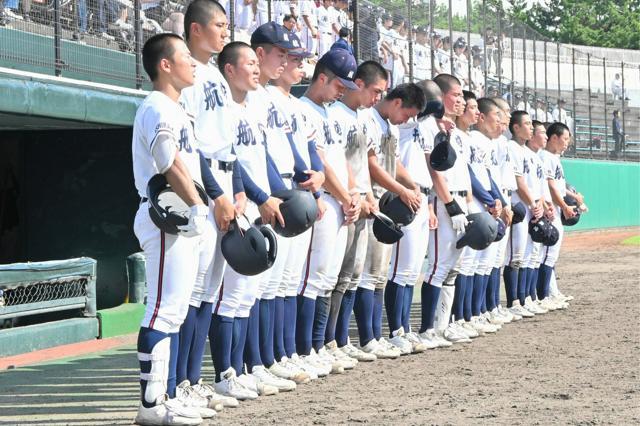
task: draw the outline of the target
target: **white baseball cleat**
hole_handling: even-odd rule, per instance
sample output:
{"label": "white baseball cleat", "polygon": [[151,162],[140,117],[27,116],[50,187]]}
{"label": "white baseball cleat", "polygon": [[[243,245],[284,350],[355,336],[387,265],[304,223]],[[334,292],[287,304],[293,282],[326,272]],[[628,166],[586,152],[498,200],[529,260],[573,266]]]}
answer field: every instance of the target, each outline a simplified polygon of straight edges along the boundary
{"label": "white baseball cleat", "polygon": [[497,327],[493,326],[493,325],[488,323],[484,317],[480,316],[476,316],[471,318],[471,324],[478,332],[481,336],[488,333],[494,333],[497,331]]}
{"label": "white baseball cleat", "polygon": [[258,398],[258,393],[243,386],[237,379],[235,372],[231,366],[229,369],[220,374],[221,380],[220,382],[214,383],[214,388],[217,393],[226,397],[233,398],[240,401],[247,400],[253,400]]}
{"label": "white baseball cleat", "polygon": [[271,373],[275,376],[284,379],[293,381],[297,384],[309,383],[310,379],[308,374],[299,368],[295,366],[290,364],[274,362],[274,364],[268,368]]}
{"label": "white baseball cleat", "polygon": [[392,337],[386,340],[391,344],[396,347],[400,351],[401,355],[407,355],[412,353],[412,344],[404,337],[405,333],[403,328],[398,329],[392,332]]}
{"label": "white baseball cleat", "polygon": [[198,412],[203,419],[212,418],[217,414],[215,410],[209,407],[209,400],[199,395],[191,386],[188,380],[183,380],[176,388],[176,399],[183,401],[186,405],[190,405],[198,410]]}
{"label": "white baseball cleat", "polygon": [[507,308],[500,305],[499,304],[498,308],[498,312],[502,314],[503,316],[511,318],[511,322],[519,321],[523,319],[522,316],[514,314],[511,310]]}
{"label": "white baseball cleat", "polygon": [[508,308],[511,313],[515,316],[515,315],[519,316],[523,318],[530,318],[536,315],[532,313],[520,305],[520,304],[519,300],[515,300],[511,308]]}
{"label": "white baseball cleat", "polygon": [[417,334],[422,344],[423,344],[429,349],[434,349],[439,347],[439,340],[434,330],[430,329]]}
{"label": "white baseball cleat", "polygon": [[141,401],[134,423],[141,425],[146,425],[181,426],[198,425],[204,422],[202,418],[194,407],[187,405],[183,401],[176,398],[170,400],[166,394],[160,397],[156,400],[156,404],[152,407],[144,407]]}
{"label": "white baseball cleat", "polygon": [[295,352],[286,362],[296,366],[304,371],[309,375],[311,380],[316,380],[320,377],[318,373],[318,369],[313,367],[304,360]]}
{"label": "white baseball cleat", "polygon": [[443,337],[450,342],[455,343],[471,343],[471,339],[464,333],[459,330],[456,323],[452,321],[443,332]]}
{"label": "white baseball cleat", "polygon": [[356,359],[360,362],[371,362],[376,360],[378,358],[374,354],[365,352],[361,350],[354,346],[348,340],[348,344],[338,349],[343,351],[346,355],[352,358]]}
{"label": "white baseball cleat", "polygon": [[299,366],[294,363],[288,358],[285,356],[283,356],[278,364],[288,370],[291,374],[290,379],[299,384],[304,384],[309,383],[312,379],[317,379],[317,375],[312,375],[316,377],[314,377],[309,373]]}
{"label": "white baseball cleat", "polygon": [[278,388],[274,386],[264,383],[260,381],[252,374],[243,374],[237,377],[237,382],[241,384],[244,387],[257,394],[261,396],[270,396],[278,394],[279,392]]}
{"label": "white baseball cleat", "polygon": [[347,369],[352,369],[356,365],[349,362],[344,362],[329,353],[325,347],[321,347],[317,352],[318,357],[326,363],[330,365],[332,374],[342,374]]}
{"label": "white baseball cleat", "polygon": [[490,312],[485,312],[480,315],[480,317],[484,319],[487,323],[493,325],[497,330],[501,329],[504,322],[500,321],[502,320],[498,318],[493,319],[493,323],[492,320],[492,316]]}
{"label": "white baseball cleat", "polygon": [[273,374],[267,369],[261,365],[259,366],[254,366],[251,373],[261,384],[272,386],[278,389],[278,391],[283,392],[295,390],[297,386],[295,382],[291,380],[285,379],[278,377]]}
{"label": "white baseball cleat", "polygon": [[235,398],[226,396],[216,393],[214,387],[208,384],[205,384],[201,378],[195,385],[192,385],[192,387],[196,393],[205,398],[209,400],[209,407],[213,408],[217,411],[221,411],[225,407],[229,407],[233,408],[239,406],[239,401]]}
{"label": "white baseball cleat", "polygon": [[399,357],[400,356],[402,355],[400,350],[386,339],[382,337],[378,340],[378,344],[385,349],[397,353]]}
{"label": "white baseball cleat", "polygon": [[407,332],[409,333],[405,333],[404,337],[411,343],[412,347],[412,353],[420,353],[425,351],[429,348],[426,345],[421,342],[416,332]]}
{"label": "white baseball cleat", "polygon": [[399,357],[400,355],[398,351],[392,351],[382,347],[378,341],[374,339],[370,340],[365,346],[361,346],[360,348],[363,352],[375,355],[379,359],[394,359]]}
{"label": "white baseball cleat", "polygon": [[347,355],[337,346],[337,342],[335,340],[326,344],[324,349],[332,356],[337,360],[342,363],[345,370],[352,369],[358,364],[358,359],[352,358]]}
{"label": "white baseball cleat", "polygon": [[300,358],[304,364],[310,368],[314,369],[318,377],[325,377],[331,374],[331,365],[320,359],[312,348],[309,355],[300,356]]}
{"label": "white baseball cleat", "polygon": [[460,331],[465,333],[469,338],[473,339],[479,337],[479,334],[477,330],[472,326],[470,322],[467,322],[462,319],[455,322],[457,323]]}
{"label": "white baseball cleat", "polygon": [[525,303],[524,308],[531,312],[532,313],[537,315],[540,314],[544,314],[548,312],[548,311],[541,308],[530,298],[532,297],[528,297],[525,299]]}

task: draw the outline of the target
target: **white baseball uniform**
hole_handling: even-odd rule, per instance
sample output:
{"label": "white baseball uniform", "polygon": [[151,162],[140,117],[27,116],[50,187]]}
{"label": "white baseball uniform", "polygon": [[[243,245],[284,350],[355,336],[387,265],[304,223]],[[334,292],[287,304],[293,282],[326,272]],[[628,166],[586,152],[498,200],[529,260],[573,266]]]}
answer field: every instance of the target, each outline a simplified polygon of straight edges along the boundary
{"label": "white baseball uniform", "polygon": [[305,15],[307,17],[311,26],[316,30],[318,25],[317,13],[316,11],[317,7],[314,1],[308,0],[300,0],[299,3],[300,13],[299,13],[302,20],[302,37],[301,42],[303,43],[307,50],[314,54],[317,54],[318,42],[318,38],[312,36],[312,29],[308,26],[304,20]]}
{"label": "white baseball uniform", "polygon": [[[531,212],[526,203],[522,203],[526,206],[526,213],[523,221],[511,226],[511,234],[508,240],[505,259],[505,266],[523,267],[524,254],[528,232],[528,223],[531,218]],[[508,154],[513,165],[513,171],[514,175],[513,184],[515,188],[512,194],[512,199],[513,205],[521,201],[517,191],[517,185],[515,176],[525,176],[525,170],[529,170],[528,161],[525,160],[525,151],[526,147],[520,145],[514,140],[508,141]],[[504,170],[503,181],[507,187],[510,185],[509,176],[509,172]]]}
{"label": "white baseball uniform", "polygon": [[[490,168],[491,175],[501,191],[503,198],[508,205],[511,205],[511,201],[512,195],[516,188],[515,176],[513,166],[509,152],[508,145],[509,141],[503,134],[495,140],[496,144],[496,148],[497,166],[492,160]],[[504,265],[507,246],[510,237],[511,227],[507,227],[503,239],[497,243],[498,247],[494,263],[494,268],[500,268]]]}
{"label": "white baseball uniform", "polygon": [[[546,150],[540,150],[538,154],[542,161],[545,177],[547,181],[554,180],[555,186],[563,198],[566,194],[566,182],[563,168],[560,159],[560,155],[554,154]],[[561,219],[561,209],[557,204],[555,207],[555,217],[552,224],[558,229],[559,235],[558,241],[555,245],[543,247],[543,254],[542,263],[553,268],[558,259],[564,231]]]}
{"label": "white baseball uniform", "polygon": [[[169,333],[177,333],[188,311],[189,301],[197,274],[199,253],[208,240],[200,236],[188,238],[184,236],[167,234],[156,227],[149,215],[149,204],[144,200],[140,205],[135,217],[134,231],[145,254],[148,291],[146,309],[141,326]],[[161,92],[153,91],[145,99],[138,109],[134,122],[132,151],[135,186],[141,198],[145,199],[148,181],[155,175],[165,170],[160,170],[156,158],[160,149],[175,150],[195,181],[202,183],[199,156],[193,135],[191,121],[181,106]],[[204,233],[210,237],[212,231]]]}
{"label": "white baseball uniform", "polygon": [[[525,158],[528,162],[528,166],[525,170],[525,180],[530,193],[533,199],[537,201],[542,197],[548,198],[548,185],[545,178],[543,165],[541,160],[537,153],[525,146]],[[538,267],[540,263],[542,244],[533,242],[527,231],[527,242],[524,253],[525,267],[534,269]]]}
{"label": "white baseball uniform", "polygon": [[321,4],[316,10],[317,17],[319,38],[318,49],[318,56],[320,57],[329,50],[334,41],[334,37],[335,33],[332,27],[333,23],[337,22],[337,17],[335,13],[335,9],[332,7],[326,8]]}

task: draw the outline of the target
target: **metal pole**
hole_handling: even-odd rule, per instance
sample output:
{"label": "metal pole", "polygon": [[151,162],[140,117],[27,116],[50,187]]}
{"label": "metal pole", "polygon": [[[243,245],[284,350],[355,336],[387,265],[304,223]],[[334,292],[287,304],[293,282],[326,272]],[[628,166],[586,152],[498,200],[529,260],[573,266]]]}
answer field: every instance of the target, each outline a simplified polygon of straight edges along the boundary
{"label": "metal pole", "polygon": [[[272,21],[271,17],[272,13],[272,0],[267,0],[267,8],[268,16],[267,22],[271,22]],[[282,24],[281,22],[280,24]]]}
{"label": "metal pole", "polygon": [[481,36],[483,40],[483,51],[484,59],[483,64],[484,82],[484,86],[485,92],[488,90],[487,65],[488,60],[487,55],[487,51],[486,44],[487,40],[486,35],[486,1],[484,0],[482,2],[482,27]]}
{"label": "metal pole", "polygon": [[136,89],[142,89],[142,56],[141,52],[142,48],[142,24],[140,15],[141,5],[141,0],[134,0],[134,24],[135,34],[134,32],[135,40],[134,39],[135,47],[135,85]]}
{"label": "metal pole", "polygon": [[623,157],[626,161],[626,135],[625,112],[625,85],[624,66],[624,62],[622,62],[621,65],[622,92],[621,95],[621,104],[622,132],[624,136],[621,142],[622,145]]}
{"label": "metal pole", "polygon": [[360,28],[359,5],[357,0],[352,0],[353,10],[353,26],[352,43],[356,61],[357,63],[361,56],[360,53]]}
{"label": "metal pole", "polygon": [[605,142],[606,158],[608,158],[608,135],[607,112],[607,99],[606,76],[606,61],[605,57],[602,58],[603,70],[603,77],[604,99],[604,119],[605,133],[604,131],[605,137]]}
{"label": "metal pole", "polygon": [[452,0],[449,0],[448,16],[449,34],[449,39],[450,45],[449,49],[450,59],[450,74],[453,75],[453,41],[452,20]]}
{"label": "metal pole", "polygon": [[557,96],[559,100],[561,97],[561,90],[560,75],[561,77],[560,68],[560,45],[557,41],[556,45],[557,49],[557,80],[558,78],[557,87]]}
{"label": "metal pole", "polygon": [[592,157],[593,146],[592,123],[591,101],[591,97],[590,64],[590,53],[587,53],[587,66],[588,88],[588,98],[587,102],[588,108],[589,130],[590,150],[590,154]]}
{"label": "metal pole", "polygon": [[523,26],[522,48],[523,56],[523,90],[524,110],[527,111],[529,106],[527,94],[528,93],[527,88],[527,83],[526,60],[526,26]]}
{"label": "metal pole", "polygon": [[502,11],[502,7],[499,3],[497,6],[497,29],[497,35],[498,44],[497,42],[498,54],[496,68],[498,79],[498,93],[501,97],[503,93],[502,86],[502,57],[503,45],[504,41],[502,39],[502,24],[501,19]]}
{"label": "metal pole", "polygon": [[513,109],[513,97],[514,93],[513,93],[515,86],[515,82],[514,59],[514,23],[512,18],[510,22],[511,27],[510,38],[510,49],[511,71],[511,96],[509,97],[510,101],[510,105]]}
{"label": "metal pole", "polygon": [[406,5],[407,3],[407,10],[408,14],[407,19],[407,26],[408,30],[407,35],[409,43],[408,42],[409,56],[409,81],[413,82],[414,73],[413,48],[413,37],[412,14],[412,0],[407,0]]}
{"label": "metal pole", "polygon": [[[466,18],[467,40],[467,48],[470,49],[471,47],[470,37],[471,31],[471,17],[472,7],[471,0],[466,0]],[[469,90],[471,91],[472,83],[472,68],[473,56],[470,52],[468,63]]]}
{"label": "metal pole", "polygon": [[231,0],[233,1],[229,1],[229,14],[230,18],[229,21],[229,25],[230,39],[232,42],[235,41],[235,1]]}
{"label": "metal pole", "polygon": [[[537,96],[538,98],[537,89],[537,38],[537,34],[534,30],[533,41],[533,76],[534,96],[535,100],[533,101],[537,104]],[[537,112],[536,114],[536,119],[539,121],[543,121],[538,117],[537,116]],[[537,107],[536,110],[537,111]]]}
{"label": "metal pole", "polygon": [[435,74],[435,63],[434,40],[434,25],[433,14],[435,6],[435,0],[429,0],[429,24],[430,36],[431,68],[431,77],[433,78]]}
{"label": "metal pole", "polygon": [[576,132],[577,126],[576,103],[576,98],[575,93],[576,89],[575,80],[575,48],[572,48],[572,83],[573,87],[572,88],[572,98],[573,120],[573,132],[574,138],[576,142],[574,145],[574,154],[578,155],[577,154],[577,136]]}
{"label": "metal pole", "polygon": [[55,75],[59,77],[62,73],[61,46],[61,37],[62,31],[60,19],[60,0],[54,0],[54,55],[55,53],[54,65]]}
{"label": "metal pole", "polygon": [[[547,42],[548,41],[544,40],[543,48],[544,56],[544,92],[545,104],[547,107],[547,113],[549,108],[548,97],[548,88],[547,67]],[[547,121],[546,118],[545,121]]]}

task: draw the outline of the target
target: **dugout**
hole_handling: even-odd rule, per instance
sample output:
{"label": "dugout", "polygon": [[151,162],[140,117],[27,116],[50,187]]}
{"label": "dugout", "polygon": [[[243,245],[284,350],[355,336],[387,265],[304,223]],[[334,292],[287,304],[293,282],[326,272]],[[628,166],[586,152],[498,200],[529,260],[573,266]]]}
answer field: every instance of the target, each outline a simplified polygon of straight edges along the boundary
{"label": "dugout", "polygon": [[97,301],[99,309],[121,305],[127,298],[126,257],[139,249],[131,227],[139,199],[134,188],[131,161],[131,132],[136,109],[146,92],[24,73],[0,76],[0,149],[0,263],[7,263],[66,259],[86,256],[97,260]]}

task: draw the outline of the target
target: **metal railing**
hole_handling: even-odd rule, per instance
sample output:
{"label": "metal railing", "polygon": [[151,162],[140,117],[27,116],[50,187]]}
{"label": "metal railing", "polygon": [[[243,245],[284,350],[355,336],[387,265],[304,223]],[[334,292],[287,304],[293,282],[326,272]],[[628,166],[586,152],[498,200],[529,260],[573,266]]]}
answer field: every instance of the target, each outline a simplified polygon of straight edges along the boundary
{"label": "metal railing", "polygon": [[[440,72],[452,73],[463,80],[465,86],[481,96],[502,96],[515,108],[524,108],[541,121],[560,120],[572,129],[575,141],[567,155],[580,157],[636,160],[640,159],[640,51],[620,50],[574,46],[554,42],[521,23],[495,2],[486,0],[467,0],[463,10],[453,10],[453,1],[429,0],[351,0],[348,9],[353,31],[354,50],[359,62],[370,59],[384,61],[394,84],[431,77]],[[141,48],[147,38],[156,33],[169,31],[181,34],[183,30],[182,13],[188,0],[169,1],[115,0],[41,0],[32,2],[29,10],[9,8],[10,16],[0,6],[0,66],[131,87],[142,88],[147,81],[142,69]],[[249,12],[258,20],[274,20],[280,23],[288,5],[298,14],[298,27],[305,25],[299,15],[299,3],[279,0],[255,0]],[[245,19],[247,11],[236,10],[236,1],[227,1],[230,38],[248,41],[253,21]]]}

